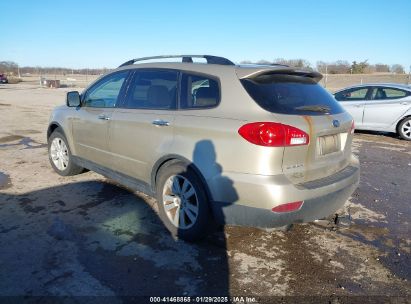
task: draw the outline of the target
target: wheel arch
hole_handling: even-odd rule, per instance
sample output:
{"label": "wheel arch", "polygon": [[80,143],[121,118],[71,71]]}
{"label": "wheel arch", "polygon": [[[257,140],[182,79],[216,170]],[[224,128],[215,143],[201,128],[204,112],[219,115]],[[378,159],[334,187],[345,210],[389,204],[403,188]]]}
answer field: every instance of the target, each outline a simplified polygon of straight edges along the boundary
{"label": "wheel arch", "polygon": [[395,129],[398,134],[399,132],[399,127],[400,125],[405,119],[410,118],[411,118],[411,113],[408,113],[398,121]]}
{"label": "wheel arch", "polygon": [[67,136],[67,135],[64,129],[61,124],[55,121],[54,121],[50,123],[47,130],[47,143],[52,133],[58,128],[59,128],[59,130],[66,139],[72,154],[75,155],[76,155],[76,150],[75,152],[73,138]]}
{"label": "wheel arch", "polygon": [[49,138],[54,131],[58,128],[60,128],[62,133],[63,133],[63,134],[67,139],[67,137],[62,127],[59,123],[53,121],[53,122],[50,123],[47,130],[47,139],[49,139]]}
{"label": "wheel arch", "polygon": [[183,156],[171,154],[172,155],[167,155],[162,157],[157,161],[153,167],[151,175],[151,186],[153,191],[156,192],[156,185],[158,174],[161,168],[165,166],[165,165],[169,165],[176,162],[182,162],[186,164],[188,168],[192,170],[197,176],[201,181],[206,193],[208,201],[212,201],[212,197],[211,192],[205,179],[201,172],[195,164]]}

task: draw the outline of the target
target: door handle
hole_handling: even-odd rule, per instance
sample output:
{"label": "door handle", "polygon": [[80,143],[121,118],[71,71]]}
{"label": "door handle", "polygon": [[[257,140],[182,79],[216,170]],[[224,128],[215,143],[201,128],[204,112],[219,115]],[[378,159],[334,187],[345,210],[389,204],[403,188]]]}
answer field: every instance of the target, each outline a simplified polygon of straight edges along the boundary
{"label": "door handle", "polygon": [[161,120],[154,120],[153,122],[152,120],[152,124],[156,125],[157,126],[168,126],[171,124],[167,121]]}
{"label": "door handle", "polygon": [[410,103],[408,102],[402,102],[399,104],[404,105],[408,105]]}
{"label": "door handle", "polygon": [[100,114],[99,116],[98,114],[98,119],[105,120],[110,120],[110,116],[109,118],[108,116],[104,114]]}
{"label": "door handle", "polygon": [[361,105],[356,104],[356,105],[353,106],[356,107],[362,107],[364,105],[359,104]]}

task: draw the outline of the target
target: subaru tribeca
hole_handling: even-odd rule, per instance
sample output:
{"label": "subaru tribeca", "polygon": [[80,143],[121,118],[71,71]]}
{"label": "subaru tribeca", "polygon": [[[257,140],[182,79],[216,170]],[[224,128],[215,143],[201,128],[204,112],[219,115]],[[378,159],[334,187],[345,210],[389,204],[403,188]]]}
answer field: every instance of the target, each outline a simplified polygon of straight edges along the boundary
{"label": "subaru tribeca", "polygon": [[[131,60],[98,79],[80,94],[75,91],[67,93],[66,105],[58,107],[52,112],[47,132],[50,163],[56,172],[64,176],[78,174],[88,169],[113,179],[131,188],[149,194],[157,199],[160,217],[172,234],[186,240],[195,240],[205,235],[212,219],[219,223],[270,228],[311,221],[329,216],[342,206],[359,184],[359,162],[351,153],[354,124],[351,116],[318,83],[322,76],[316,72],[303,71],[283,65],[264,66],[260,65],[248,66],[236,65],[226,58],[206,55],[182,55],[149,57]],[[153,59],[182,58],[182,62],[153,62]],[[203,58],[205,63],[193,62],[193,58]]]}

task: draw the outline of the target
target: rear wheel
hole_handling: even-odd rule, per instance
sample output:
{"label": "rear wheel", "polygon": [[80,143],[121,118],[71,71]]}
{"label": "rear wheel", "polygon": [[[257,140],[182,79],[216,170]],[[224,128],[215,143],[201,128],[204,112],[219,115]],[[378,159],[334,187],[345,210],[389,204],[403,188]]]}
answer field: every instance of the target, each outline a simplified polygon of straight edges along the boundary
{"label": "rear wheel", "polygon": [[208,226],[209,217],[209,208],[206,194],[200,179],[188,166],[183,163],[175,163],[161,168],[158,175],[157,184],[157,199],[160,216],[168,230],[176,237],[189,241],[194,241],[203,238],[206,234]]}
{"label": "rear wheel", "polygon": [[49,159],[52,166],[55,171],[60,175],[65,176],[69,176],[78,174],[83,173],[84,169],[73,162],[72,156],[67,140],[64,135],[58,127],[50,136],[48,139],[48,149]]}
{"label": "rear wheel", "polygon": [[402,138],[406,140],[411,140],[411,117],[407,117],[399,124],[398,131],[398,132],[401,137]]}

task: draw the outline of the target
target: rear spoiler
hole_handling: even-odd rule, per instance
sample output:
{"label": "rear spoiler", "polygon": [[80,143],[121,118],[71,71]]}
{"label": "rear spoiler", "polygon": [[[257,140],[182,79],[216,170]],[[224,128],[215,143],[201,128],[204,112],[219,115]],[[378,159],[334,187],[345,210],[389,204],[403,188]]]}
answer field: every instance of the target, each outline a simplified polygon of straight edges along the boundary
{"label": "rear spoiler", "polygon": [[322,74],[314,71],[309,71],[290,69],[278,69],[268,70],[264,69],[250,74],[248,75],[241,75],[243,76],[239,78],[241,79],[247,79],[256,80],[260,77],[279,76],[284,75],[290,76],[294,76],[307,77],[312,79],[316,82],[318,82],[323,78]]}

